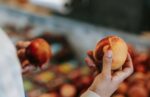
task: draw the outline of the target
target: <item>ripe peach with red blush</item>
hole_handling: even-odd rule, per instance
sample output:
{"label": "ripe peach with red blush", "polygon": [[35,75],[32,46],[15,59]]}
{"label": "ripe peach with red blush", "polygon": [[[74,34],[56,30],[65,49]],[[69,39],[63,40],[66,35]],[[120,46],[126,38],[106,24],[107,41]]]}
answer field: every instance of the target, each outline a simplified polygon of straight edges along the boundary
{"label": "ripe peach with red blush", "polygon": [[93,52],[93,56],[95,61],[101,63],[102,65],[102,60],[105,52],[109,50],[113,51],[112,52],[112,70],[116,70],[122,67],[122,66],[125,62],[128,54],[128,47],[125,41],[122,39],[116,36],[109,36],[101,40],[97,43],[96,47]]}
{"label": "ripe peach with red blush", "polygon": [[30,62],[32,64],[37,65],[35,66],[40,66],[44,64],[51,58],[52,54],[50,45],[44,40],[40,38],[36,39],[32,41],[31,41],[30,45],[26,48],[26,53],[25,54],[27,58]]}

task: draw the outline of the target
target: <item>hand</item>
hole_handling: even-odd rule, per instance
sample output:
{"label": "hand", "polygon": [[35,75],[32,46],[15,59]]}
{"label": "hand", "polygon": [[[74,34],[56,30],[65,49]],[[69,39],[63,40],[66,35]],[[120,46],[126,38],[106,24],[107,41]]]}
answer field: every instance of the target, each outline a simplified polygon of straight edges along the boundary
{"label": "hand", "polygon": [[[104,55],[103,59],[103,63],[102,72],[95,77],[94,81],[90,87],[89,86],[89,90],[93,91],[99,95],[99,96],[104,97],[109,97],[116,91],[119,86],[127,77],[131,75],[133,71],[133,67],[132,60],[129,54],[128,55],[127,59],[124,65],[123,64],[123,69],[112,73],[111,71],[112,57],[112,51],[108,50],[110,51],[107,51]],[[92,70],[96,70],[96,66],[94,62],[91,57],[92,52],[91,52],[87,54],[91,56],[89,57],[87,57],[86,60],[85,60],[88,65],[89,66],[93,68]]]}
{"label": "hand", "polygon": [[19,59],[21,63],[22,71],[23,74],[29,72],[34,69],[35,69],[34,65],[31,64],[28,60],[25,55],[26,49],[30,44],[32,42],[27,41],[25,42],[21,41],[16,44],[17,50],[17,54]]}

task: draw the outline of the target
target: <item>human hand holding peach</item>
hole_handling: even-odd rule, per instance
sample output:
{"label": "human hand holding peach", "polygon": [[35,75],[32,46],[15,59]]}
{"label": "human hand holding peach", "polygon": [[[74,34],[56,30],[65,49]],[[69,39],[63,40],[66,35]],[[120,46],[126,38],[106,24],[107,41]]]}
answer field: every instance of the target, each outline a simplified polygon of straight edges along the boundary
{"label": "human hand holding peach", "polygon": [[[112,69],[112,56],[113,58],[112,52],[113,51],[109,50],[104,53],[103,61],[102,72],[95,77],[94,81],[90,87],[89,86],[89,90],[90,90],[96,93],[101,97],[109,97],[116,91],[119,86],[123,81],[124,80],[129,76],[131,75],[133,71],[133,67],[132,60],[129,54],[128,55],[126,60],[122,68],[122,70],[118,70],[118,71],[112,73],[111,71]],[[86,59],[86,63],[91,67],[94,69],[92,70],[96,70],[96,66],[94,62],[91,58],[87,57]],[[91,52],[88,54],[92,54]]]}
{"label": "human hand holding peach", "polygon": [[94,73],[96,77],[93,83],[89,89],[90,90],[91,90],[103,97],[110,97],[117,89],[124,79],[125,79],[130,75],[132,74],[133,70],[132,61],[131,57],[128,53],[128,47],[125,41],[122,39],[116,36],[109,36],[99,41],[93,51],[88,51],[88,56],[85,60],[87,64],[91,69]]}
{"label": "human hand holding peach", "polygon": [[20,60],[22,68],[23,68],[23,73],[29,72],[31,70],[35,69],[37,67],[43,68],[45,63],[48,62],[48,61],[51,57],[52,56],[51,49],[48,43],[44,40],[39,38],[40,39],[37,39],[30,41],[23,42],[23,41],[18,42],[16,46],[17,46],[18,50],[17,51],[18,56]]}

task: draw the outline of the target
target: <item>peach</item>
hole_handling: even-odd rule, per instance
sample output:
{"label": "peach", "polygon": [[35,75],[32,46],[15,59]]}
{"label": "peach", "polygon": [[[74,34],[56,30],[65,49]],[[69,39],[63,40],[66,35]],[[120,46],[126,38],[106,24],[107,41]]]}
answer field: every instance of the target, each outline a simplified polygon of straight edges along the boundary
{"label": "peach", "polygon": [[145,75],[146,83],[146,87],[149,93],[150,93],[150,72],[149,72]]}
{"label": "peach", "polygon": [[150,93],[150,80],[148,80],[146,84],[147,88],[147,89]]}
{"label": "peach", "polygon": [[37,66],[41,66],[41,65],[46,63],[51,57],[52,56],[51,49],[51,48],[48,43],[44,40],[40,38],[39,38],[37,39],[36,39],[30,42],[32,43],[26,48],[26,50],[25,54],[28,60],[33,64]]}
{"label": "peach", "polygon": [[140,87],[135,85],[135,86],[130,87],[130,89],[128,91],[127,95],[130,97],[148,97],[148,92],[146,88],[144,87]]}
{"label": "peach", "polygon": [[86,86],[85,87],[90,85],[92,81],[92,77],[88,76],[83,76],[80,80],[80,81],[82,84],[82,85]]}
{"label": "peach", "polygon": [[144,65],[145,64],[136,64],[134,67],[136,72],[143,72],[144,73],[146,71]]}
{"label": "peach", "polygon": [[28,0],[17,0],[19,3],[24,4],[28,2]]}
{"label": "peach", "polygon": [[76,87],[74,85],[70,84],[65,84],[61,87],[60,92],[61,96],[64,97],[75,97],[75,96],[77,92]]}
{"label": "peach", "polygon": [[112,60],[113,61],[112,64],[112,70],[116,70],[122,67],[122,66],[125,62],[127,57],[128,51],[128,47],[125,41],[122,39],[116,36],[109,36],[103,39],[97,43],[96,47],[93,52],[93,56],[96,62],[97,62],[101,64],[102,64],[102,61],[104,53],[108,50],[112,50],[113,57]]}
{"label": "peach", "polygon": [[126,97],[124,95],[120,94],[116,94],[116,95],[111,96],[113,97]]}
{"label": "peach", "polygon": [[46,93],[39,96],[40,97],[58,97],[60,96],[56,93],[58,92],[54,92],[50,93]]}
{"label": "peach", "polygon": [[130,87],[134,85],[139,86],[145,86],[145,76],[147,76],[143,73],[141,72],[137,72],[135,73],[128,79],[128,83]]}
{"label": "peach", "polygon": [[127,92],[128,88],[128,87],[127,83],[123,82],[124,83],[121,83],[117,91],[117,92],[121,94],[125,94]]}

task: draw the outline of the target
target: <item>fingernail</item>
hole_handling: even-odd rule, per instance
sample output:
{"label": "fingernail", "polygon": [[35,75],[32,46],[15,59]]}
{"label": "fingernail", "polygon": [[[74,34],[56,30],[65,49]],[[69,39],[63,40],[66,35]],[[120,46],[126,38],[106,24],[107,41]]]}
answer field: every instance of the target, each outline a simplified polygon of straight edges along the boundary
{"label": "fingernail", "polygon": [[112,56],[112,51],[108,50],[110,51],[107,51],[106,56],[109,58],[113,57]]}

